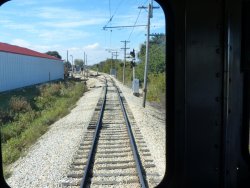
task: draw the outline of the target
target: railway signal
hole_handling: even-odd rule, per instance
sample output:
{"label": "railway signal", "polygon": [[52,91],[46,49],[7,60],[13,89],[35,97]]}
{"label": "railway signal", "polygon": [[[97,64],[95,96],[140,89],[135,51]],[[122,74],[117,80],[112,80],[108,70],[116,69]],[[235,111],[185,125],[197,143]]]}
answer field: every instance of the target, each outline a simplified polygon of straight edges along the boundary
{"label": "railway signal", "polygon": [[133,51],[130,52],[130,54],[134,59],[135,57],[135,52],[133,48]]}
{"label": "railway signal", "polygon": [[133,49],[134,50],[130,52],[130,56],[132,57],[132,61],[130,63],[130,67],[133,68],[133,81],[134,83],[135,75],[135,64],[136,66],[135,61],[135,50]]}

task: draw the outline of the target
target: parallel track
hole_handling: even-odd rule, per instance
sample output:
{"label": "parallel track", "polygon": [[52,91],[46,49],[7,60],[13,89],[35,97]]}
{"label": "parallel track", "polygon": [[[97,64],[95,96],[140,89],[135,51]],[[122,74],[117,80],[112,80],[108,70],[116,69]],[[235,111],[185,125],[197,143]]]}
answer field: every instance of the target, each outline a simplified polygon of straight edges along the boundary
{"label": "parallel track", "polygon": [[[113,82],[110,80],[105,84],[103,97],[99,101],[97,105],[96,111],[88,127],[87,133],[71,166],[71,172],[67,175],[70,180],[63,183],[63,187],[125,187],[147,187],[152,186],[152,182],[155,186],[159,182],[157,173],[152,173],[146,174],[145,168],[154,168],[153,160],[149,158],[150,154],[141,136],[138,136],[139,130],[133,130],[136,132],[136,138],[134,138],[130,123],[128,116],[131,116],[131,113],[127,113],[123,103],[124,99],[120,96],[120,92]],[[135,143],[137,142],[140,148],[139,152]],[[141,163],[141,156],[142,156],[145,155]]]}

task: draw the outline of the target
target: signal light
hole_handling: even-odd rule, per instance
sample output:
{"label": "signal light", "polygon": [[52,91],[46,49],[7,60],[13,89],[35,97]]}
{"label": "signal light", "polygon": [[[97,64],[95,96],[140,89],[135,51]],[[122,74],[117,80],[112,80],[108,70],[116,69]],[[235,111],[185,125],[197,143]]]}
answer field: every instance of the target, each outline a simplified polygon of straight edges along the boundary
{"label": "signal light", "polygon": [[130,54],[134,59],[135,57],[135,52],[133,48],[133,51],[130,52]]}
{"label": "signal light", "polygon": [[136,65],[134,61],[132,61],[130,63],[130,67],[132,68],[136,66],[134,65]]}

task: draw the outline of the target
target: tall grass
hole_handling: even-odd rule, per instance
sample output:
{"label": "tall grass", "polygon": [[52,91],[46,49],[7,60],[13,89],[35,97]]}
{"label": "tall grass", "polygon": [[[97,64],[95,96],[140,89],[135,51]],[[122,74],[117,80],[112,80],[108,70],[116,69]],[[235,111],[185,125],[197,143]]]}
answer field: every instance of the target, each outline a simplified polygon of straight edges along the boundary
{"label": "tall grass", "polygon": [[166,81],[165,73],[162,73],[158,74],[149,74],[148,79],[149,81],[148,85],[148,89],[147,100],[150,101],[159,102],[157,103],[165,104],[166,86]]}
{"label": "tall grass", "polygon": [[[165,107],[166,86],[166,78],[165,71],[164,73],[152,74],[154,73],[148,74],[147,97],[147,101],[151,102],[155,102],[159,104],[163,107]],[[132,70],[130,67],[126,67],[125,76],[125,85],[128,85],[126,86],[131,87],[132,79]],[[117,79],[122,82],[123,79],[122,76],[123,75],[122,70],[118,70],[118,74]]]}
{"label": "tall grass", "polygon": [[[6,112],[5,115],[3,108],[0,112],[2,112],[2,116],[0,115],[2,150],[2,155],[4,167],[13,162],[19,158],[29,146],[31,146],[41,135],[45,133],[50,125],[57,120],[62,117],[69,113],[71,109],[75,106],[76,101],[81,97],[86,90],[86,87],[80,82],[68,81],[63,82],[53,83],[40,85],[38,89],[39,90],[38,94],[33,96],[30,100],[22,96],[12,96],[9,100],[9,102],[5,102]],[[3,121],[4,118],[8,120]],[[29,94],[25,93],[24,96]],[[5,172],[6,175],[6,169],[4,168]],[[10,105],[6,105],[7,103]]]}

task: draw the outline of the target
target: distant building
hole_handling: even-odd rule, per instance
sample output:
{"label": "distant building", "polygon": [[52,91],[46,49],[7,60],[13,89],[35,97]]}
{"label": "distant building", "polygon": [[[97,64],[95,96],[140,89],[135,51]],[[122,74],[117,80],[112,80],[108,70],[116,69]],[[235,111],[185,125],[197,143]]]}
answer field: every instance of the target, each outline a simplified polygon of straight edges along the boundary
{"label": "distant building", "polygon": [[55,57],[51,56],[41,53],[25,48],[0,42],[0,92],[18,88],[22,87],[36,84],[64,78],[64,70],[63,61]]}

